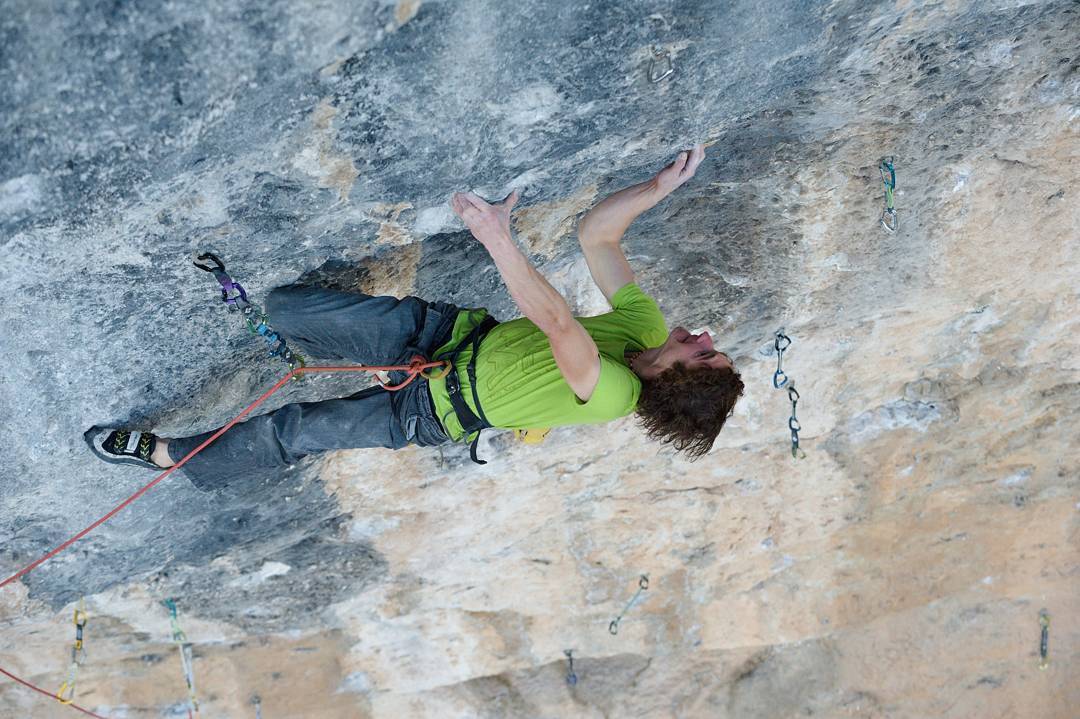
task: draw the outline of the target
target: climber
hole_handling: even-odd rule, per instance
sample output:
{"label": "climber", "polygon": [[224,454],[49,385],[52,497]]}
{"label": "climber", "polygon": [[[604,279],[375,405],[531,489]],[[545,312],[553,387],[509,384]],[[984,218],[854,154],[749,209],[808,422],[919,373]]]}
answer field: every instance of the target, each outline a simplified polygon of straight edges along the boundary
{"label": "climber", "polygon": [[[696,459],[709,450],[744,387],[728,355],[715,349],[709,332],[694,334],[679,326],[668,332],[656,303],[638,287],[619,240],[635,218],[693,177],[705,154],[703,145],[684,152],[651,179],[616,192],[592,208],[578,224],[579,242],[592,277],[613,308],[599,316],[575,318],[563,297],[534,268],[512,239],[509,218],[519,194],[515,191],[501,203],[490,204],[471,192],[454,193],[451,208],[488,252],[524,317],[499,324],[482,309],[463,309],[441,302],[371,296],[312,287],[284,287],[269,292],[265,306],[276,327],[309,357],[366,364],[406,364],[413,355],[452,360],[453,369],[445,378],[413,382],[396,393],[374,387],[344,398],[288,405],[236,425],[183,466],[196,487],[213,490],[224,467],[281,467],[313,452],[350,448],[428,446],[472,437],[474,461],[478,430],[488,427],[530,429],[605,422],[635,412],[647,434]],[[146,431],[95,429],[86,436],[96,454],[107,461],[132,463],[155,469],[169,467],[212,434],[177,439],[160,438]]]}

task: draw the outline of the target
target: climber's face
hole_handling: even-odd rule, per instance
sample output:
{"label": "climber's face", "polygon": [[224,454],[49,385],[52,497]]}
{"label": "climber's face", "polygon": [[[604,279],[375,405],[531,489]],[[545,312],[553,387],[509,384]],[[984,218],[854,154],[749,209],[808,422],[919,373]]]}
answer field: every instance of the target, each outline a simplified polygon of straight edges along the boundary
{"label": "climber's face", "polygon": [[705,367],[717,369],[734,367],[729,355],[714,349],[712,337],[707,331],[695,335],[682,327],[677,327],[672,330],[657,356],[657,368],[668,369],[678,362],[689,369],[703,368]]}

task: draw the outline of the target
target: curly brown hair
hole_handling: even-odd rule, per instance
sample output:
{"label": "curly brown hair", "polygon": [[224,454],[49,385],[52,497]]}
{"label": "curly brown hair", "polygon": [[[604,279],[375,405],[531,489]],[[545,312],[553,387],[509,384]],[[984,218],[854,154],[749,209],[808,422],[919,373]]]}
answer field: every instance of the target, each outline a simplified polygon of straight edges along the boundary
{"label": "curly brown hair", "polygon": [[653,379],[641,379],[642,388],[636,412],[649,437],[672,444],[677,451],[684,452],[693,460],[707,453],[733,410],[735,403],[743,393],[744,385],[738,372],[728,367],[718,369],[705,367],[689,369],[679,362]]}

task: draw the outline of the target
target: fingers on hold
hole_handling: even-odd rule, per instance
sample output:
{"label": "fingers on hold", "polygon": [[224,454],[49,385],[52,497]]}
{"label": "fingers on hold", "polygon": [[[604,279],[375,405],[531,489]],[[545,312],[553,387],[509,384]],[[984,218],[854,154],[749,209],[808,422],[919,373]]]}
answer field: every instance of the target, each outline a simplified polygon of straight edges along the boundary
{"label": "fingers on hold", "polygon": [[689,172],[694,173],[704,158],[704,150],[700,147],[695,148],[688,163],[688,168]]}
{"label": "fingers on hold", "polygon": [[484,209],[489,206],[487,202],[474,193],[470,192],[461,193],[467,203],[478,209]]}
{"label": "fingers on hold", "polygon": [[462,193],[456,193],[453,199],[453,209],[456,214],[464,220],[466,215],[469,211],[475,212],[476,208],[465,199],[462,195]]}

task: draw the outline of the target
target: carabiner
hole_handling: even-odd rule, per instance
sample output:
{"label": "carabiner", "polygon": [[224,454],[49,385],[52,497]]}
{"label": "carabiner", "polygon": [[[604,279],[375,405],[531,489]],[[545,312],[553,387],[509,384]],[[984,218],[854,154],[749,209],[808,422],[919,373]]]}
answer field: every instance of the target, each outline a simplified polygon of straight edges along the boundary
{"label": "carabiner", "polygon": [[[61,704],[68,705],[74,701],[75,691],[75,685],[74,681],[65,681],[56,693],[56,698]],[[65,692],[69,692],[67,697],[64,696]]]}
{"label": "carabiner", "polygon": [[83,646],[83,637],[84,631],[87,621],[87,616],[84,610],[80,608],[74,609],[73,623],[76,629],[76,636],[74,644],[74,650],[82,650]]}
{"label": "carabiner", "polygon": [[791,345],[792,340],[784,334],[784,328],[781,328],[775,332],[774,349],[777,354],[777,368],[773,376],[773,382],[774,388],[779,389],[783,388],[788,382],[788,377],[782,368],[783,352]]}
{"label": "carabiner", "polygon": [[[199,255],[193,262],[194,266],[204,271],[216,274],[225,272],[225,265],[217,256],[210,252],[206,252]],[[214,263],[214,266],[207,266],[199,263],[203,260],[209,260]]]}
{"label": "carabiner", "polygon": [[[663,49],[653,46],[651,49],[651,56],[648,71],[648,78],[649,82],[654,84],[660,82],[674,73],[673,62],[670,53],[667,49]],[[658,72],[658,67],[662,62],[666,67],[662,72]]]}
{"label": "carabiner", "polygon": [[898,229],[898,221],[896,209],[884,208],[879,219],[880,226],[889,234],[894,234]]}

